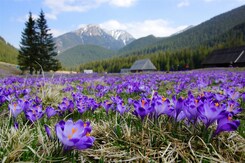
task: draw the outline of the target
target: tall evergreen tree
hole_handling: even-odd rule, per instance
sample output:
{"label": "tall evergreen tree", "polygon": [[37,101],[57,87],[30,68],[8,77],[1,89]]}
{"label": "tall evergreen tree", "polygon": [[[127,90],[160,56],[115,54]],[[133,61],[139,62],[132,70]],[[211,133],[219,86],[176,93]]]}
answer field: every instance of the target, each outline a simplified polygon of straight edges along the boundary
{"label": "tall evergreen tree", "polygon": [[20,49],[18,57],[18,63],[22,71],[29,70],[31,75],[32,74],[33,74],[34,69],[36,66],[35,62],[37,61],[37,53],[36,55],[37,49],[37,36],[35,22],[32,16],[32,14],[33,13],[29,12],[29,18],[25,25],[26,26],[23,32],[22,31],[22,36],[20,44]]}
{"label": "tall evergreen tree", "polygon": [[38,60],[39,68],[36,68],[40,70],[41,66],[44,71],[54,70],[54,71],[58,70],[61,66],[61,65],[58,60],[53,57],[57,56],[57,52],[55,50],[55,45],[52,34],[48,32],[51,30],[48,27],[44,12],[43,13],[42,9],[37,20],[37,24],[38,44]]}

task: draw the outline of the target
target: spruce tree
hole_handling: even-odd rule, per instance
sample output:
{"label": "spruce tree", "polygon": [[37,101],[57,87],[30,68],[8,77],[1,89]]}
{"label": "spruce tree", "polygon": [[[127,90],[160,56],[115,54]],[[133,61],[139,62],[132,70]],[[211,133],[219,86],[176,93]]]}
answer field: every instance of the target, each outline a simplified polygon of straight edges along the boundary
{"label": "spruce tree", "polygon": [[39,68],[36,69],[39,69],[41,73],[41,66],[44,71],[54,70],[52,71],[54,71],[58,70],[61,66],[61,65],[58,60],[54,58],[57,54],[58,53],[54,50],[56,49],[52,34],[48,32],[51,30],[48,27],[47,22],[45,18],[44,11],[43,13],[42,9],[37,20],[37,24],[38,44],[38,60]]}
{"label": "spruce tree", "polygon": [[36,66],[35,62],[37,61],[37,36],[35,22],[32,16],[32,14],[33,13],[29,12],[29,18],[27,22],[25,24],[25,28],[23,32],[22,31],[22,36],[20,44],[20,49],[18,57],[18,63],[22,71],[29,70],[30,74],[33,74],[33,72]]}

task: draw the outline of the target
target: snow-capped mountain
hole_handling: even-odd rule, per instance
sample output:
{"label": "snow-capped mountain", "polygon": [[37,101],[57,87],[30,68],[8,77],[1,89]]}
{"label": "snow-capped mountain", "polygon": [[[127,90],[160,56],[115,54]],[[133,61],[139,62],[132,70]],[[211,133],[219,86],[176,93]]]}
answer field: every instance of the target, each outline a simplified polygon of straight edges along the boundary
{"label": "snow-capped mountain", "polygon": [[86,36],[102,36],[107,34],[106,32],[97,25],[93,25],[89,24],[90,25],[86,25],[86,26],[79,29],[75,31],[73,31],[81,37]]}
{"label": "snow-capped mountain", "polygon": [[130,43],[136,39],[130,34],[126,31],[122,30],[111,30],[107,32],[109,34],[114,38],[117,40],[122,41],[124,45],[126,45]]}
{"label": "snow-capped mountain", "polygon": [[108,49],[117,50],[123,47],[128,44],[134,40],[135,40],[132,35],[125,31],[119,30],[115,30],[107,32],[99,26],[97,25],[87,25],[83,27],[74,31],[64,34],[55,38],[56,45],[58,50],[58,52],[62,52],[68,49],[76,46],[81,44],[84,45],[95,45],[103,47]]}

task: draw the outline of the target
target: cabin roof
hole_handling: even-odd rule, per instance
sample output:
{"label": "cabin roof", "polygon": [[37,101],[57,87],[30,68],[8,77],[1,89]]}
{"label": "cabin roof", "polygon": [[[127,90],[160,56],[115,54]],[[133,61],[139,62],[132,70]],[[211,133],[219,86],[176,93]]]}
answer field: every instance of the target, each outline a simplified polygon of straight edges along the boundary
{"label": "cabin roof", "polygon": [[135,63],[131,66],[130,70],[132,71],[133,70],[156,70],[156,68],[150,60],[151,59],[141,59],[143,60],[138,60],[134,62]]}
{"label": "cabin roof", "polygon": [[245,46],[241,46],[239,47],[231,48],[221,49],[215,50],[207,56],[207,57],[203,62],[202,64],[219,64],[236,63],[241,63],[245,62]]}

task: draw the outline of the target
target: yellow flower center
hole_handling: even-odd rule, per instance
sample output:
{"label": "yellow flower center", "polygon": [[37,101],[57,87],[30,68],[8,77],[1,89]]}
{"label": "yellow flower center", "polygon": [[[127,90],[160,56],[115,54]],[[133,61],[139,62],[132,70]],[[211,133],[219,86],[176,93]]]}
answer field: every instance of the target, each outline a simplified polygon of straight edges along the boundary
{"label": "yellow flower center", "polygon": [[230,116],[228,116],[228,120],[231,121],[232,119],[232,117]]}
{"label": "yellow flower center", "polygon": [[90,136],[90,133],[88,132],[87,131],[86,136]]}
{"label": "yellow flower center", "polygon": [[14,111],[16,111],[17,104],[15,102],[14,107]]}
{"label": "yellow flower center", "polygon": [[142,102],[142,106],[143,108],[145,104],[145,100],[140,101]]}
{"label": "yellow flower center", "polygon": [[198,100],[196,98],[195,101],[196,105],[198,102]]}
{"label": "yellow flower center", "polygon": [[164,102],[168,99],[163,96],[162,99],[163,103]]}
{"label": "yellow flower center", "polygon": [[218,107],[219,105],[219,103],[215,103],[215,106]]}
{"label": "yellow flower center", "polygon": [[68,135],[68,139],[70,140],[77,131],[77,128],[72,128],[72,133]]}

